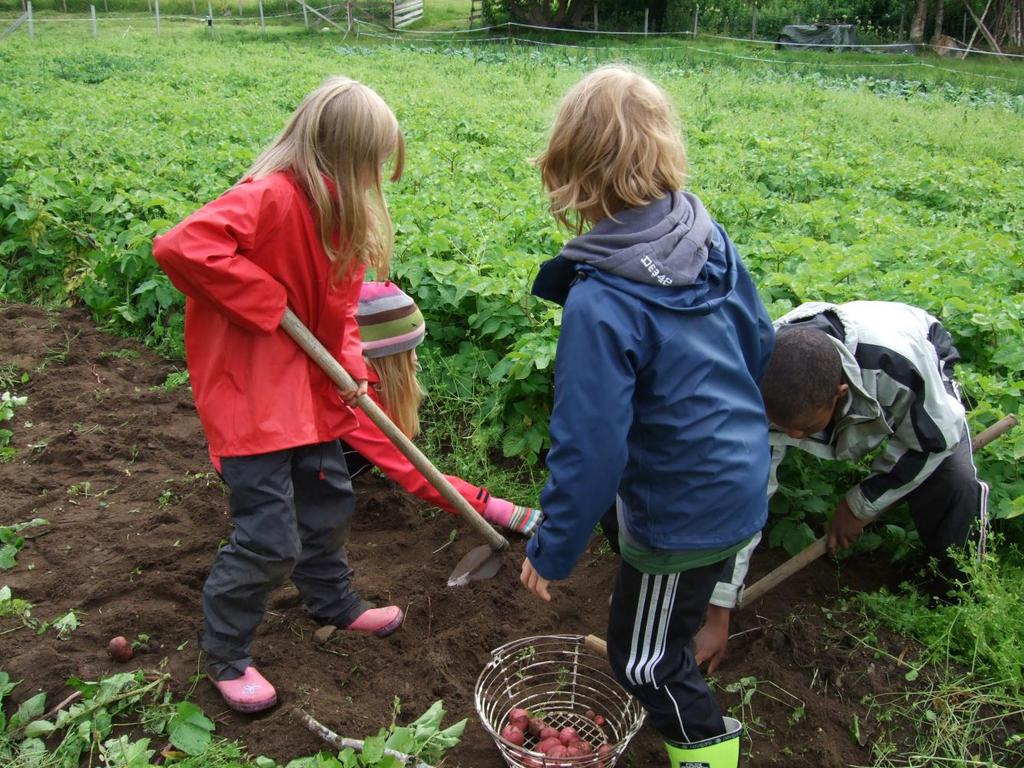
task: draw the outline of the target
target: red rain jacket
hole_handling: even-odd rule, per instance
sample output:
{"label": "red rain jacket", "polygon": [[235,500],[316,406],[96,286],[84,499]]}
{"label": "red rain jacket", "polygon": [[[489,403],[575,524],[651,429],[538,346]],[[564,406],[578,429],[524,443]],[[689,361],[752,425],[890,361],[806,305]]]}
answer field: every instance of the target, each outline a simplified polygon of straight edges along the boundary
{"label": "red rain jacket", "polygon": [[187,361],[195,404],[213,457],[253,455],[336,439],[358,426],[354,412],[343,403],[333,383],[278,326],[287,304],[356,380],[367,378],[355,316],[365,267],[356,264],[340,281],[331,283],[331,264],[323,247],[306,196],[289,174],[278,173],[256,180],[246,179],[154,241],[154,258],[186,297],[185,339]]}
{"label": "red rain jacket", "polygon": [[[344,441],[383,472],[388,477],[409,493],[451,514],[458,514],[454,508],[394,445],[384,433],[365,414],[359,413],[359,427],[343,436]],[[445,475],[454,488],[481,515],[490,496],[487,490],[473,485],[457,477]],[[376,388],[379,378],[372,366],[367,366],[369,385],[368,393],[378,406],[384,408]]]}

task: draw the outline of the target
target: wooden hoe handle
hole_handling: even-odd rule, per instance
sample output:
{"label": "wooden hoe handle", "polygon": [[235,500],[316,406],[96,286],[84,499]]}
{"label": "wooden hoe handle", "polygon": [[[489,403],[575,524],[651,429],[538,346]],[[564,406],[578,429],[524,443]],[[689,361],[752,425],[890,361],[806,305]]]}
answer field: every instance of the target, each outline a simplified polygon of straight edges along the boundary
{"label": "wooden hoe handle", "polygon": [[[369,396],[364,394],[357,399],[357,404],[371,420],[432,484],[486,540],[495,552],[509,548],[509,542],[490,525],[454,488],[451,484]],[[358,387],[352,377],[305,326],[290,309],[286,308],[281,327],[319,366],[340,389],[350,391]]]}
{"label": "wooden hoe handle", "polygon": [[[782,564],[749,587],[742,591],[739,607],[751,604],[783,581],[825,554],[826,550],[826,537],[821,537],[806,548]],[[971,442],[972,452],[976,452],[1013,428],[1018,423],[1017,416],[1009,414],[974,437]]]}

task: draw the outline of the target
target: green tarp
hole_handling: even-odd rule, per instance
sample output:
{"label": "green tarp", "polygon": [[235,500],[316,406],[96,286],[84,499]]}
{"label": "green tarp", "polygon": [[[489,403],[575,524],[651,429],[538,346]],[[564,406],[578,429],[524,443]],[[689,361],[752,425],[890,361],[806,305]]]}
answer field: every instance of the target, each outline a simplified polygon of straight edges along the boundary
{"label": "green tarp", "polygon": [[844,46],[857,45],[856,26],[851,24],[795,24],[784,26],[777,38],[776,48],[786,48],[810,50],[842,50]]}

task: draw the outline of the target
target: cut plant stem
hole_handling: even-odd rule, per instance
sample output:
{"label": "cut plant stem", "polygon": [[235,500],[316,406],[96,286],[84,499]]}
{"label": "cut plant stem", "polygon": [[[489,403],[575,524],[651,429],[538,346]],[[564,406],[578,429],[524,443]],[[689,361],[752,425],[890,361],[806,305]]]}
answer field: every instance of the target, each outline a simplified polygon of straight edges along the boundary
{"label": "cut plant stem", "polygon": [[[350,748],[357,752],[362,753],[364,746],[364,741],[340,736],[322,724],[301,708],[292,708],[292,713],[308,730],[339,750]],[[432,768],[432,766],[418,761],[415,756],[388,749],[384,749],[384,754],[393,757],[398,760],[404,765],[413,765],[417,768]]]}

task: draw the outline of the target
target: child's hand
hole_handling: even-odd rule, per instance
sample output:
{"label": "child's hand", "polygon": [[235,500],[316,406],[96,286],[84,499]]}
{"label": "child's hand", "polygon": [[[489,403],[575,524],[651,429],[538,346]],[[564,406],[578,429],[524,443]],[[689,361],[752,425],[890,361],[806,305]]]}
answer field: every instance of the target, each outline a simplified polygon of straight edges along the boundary
{"label": "child's hand", "polygon": [[837,546],[844,549],[850,547],[862,533],[868,521],[864,521],[855,517],[845,498],[839,502],[836,508],[827,537],[827,547],[830,554],[835,554]]}
{"label": "child's hand", "polygon": [[361,379],[356,382],[357,386],[357,390],[341,390],[339,387],[339,394],[347,406],[354,406],[359,396],[367,394],[368,390],[368,379]]}
{"label": "child's hand", "polygon": [[551,597],[548,588],[550,582],[541,576],[534,568],[528,558],[524,560],[521,573],[521,582],[528,590],[532,592],[544,601],[550,601]]}
{"label": "child's hand", "polygon": [[713,605],[708,605],[704,624],[695,637],[695,659],[698,667],[707,662],[707,674],[713,674],[726,657],[730,616],[729,609]]}

